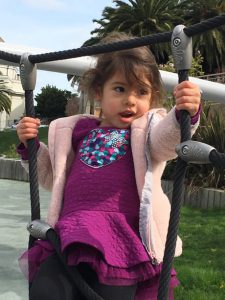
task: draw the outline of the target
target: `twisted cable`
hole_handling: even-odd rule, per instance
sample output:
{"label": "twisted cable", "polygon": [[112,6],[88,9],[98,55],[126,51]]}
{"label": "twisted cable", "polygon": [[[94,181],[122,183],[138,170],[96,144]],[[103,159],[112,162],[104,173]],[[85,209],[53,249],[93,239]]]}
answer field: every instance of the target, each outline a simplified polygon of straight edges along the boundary
{"label": "twisted cable", "polygon": [[[171,209],[167,237],[164,254],[162,267],[162,271],[160,277],[157,300],[167,300],[168,296],[171,276],[171,272],[172,268],[175,251],[178,232],[180,216],[181,207],[183,195],[183,186],[185,178],[187,167],[187,163],[178,157],[176,165],[175,174],[173,185],[173,190],[171,204]],[[190,130],[190,117],[188,111],[181,111],[180,130],[181,128],[181,142],[185,141],[190,139],[191,135]],[[181,82],[188,79],[188,70],[182,70],[178,72],[179,82]]]}
{"label": "twisted cable", "polygon": [[[37,63],[58,60],[86,56],[93,55],[122,50],[129,49],[142,46],[150,45],[159,43],[170,42],[172,34],[172,30],[171,32],[160,33],[132,39],[125,41],[121,41],[107,44],[103,45],[97,45],[79,48],[65,51],[53,52],[42,54],[30,55],[29,58],[30,62]],[[220,26],[225,24],[225,14],[217,16],[191,26],[188,28],[184,28],[184,32],[190,37],[206,31]]]}
{"label": "twisted cable", "polygon": [[210,152],[209,159],[215,167],[219,169],[224,168],[225,168],[225,155],[224,153],[220,153],[215,150],[213,150]]}
{"label": "twisted cable", "polygon": [[[161,43],[170,42],[172,34],[171,30],[170,32],[159,33],[142,37],[135,38],[128,40],[122,41],[101,45],[96,45],[67,50],[61,51],[38,54],[29,55],[29,61],[34,64],[39,63],[73,58],[100,54],[108,52],[118,51],[148,45]],[[225,24],[225,14],[214,17],[196,24],[189,27],[184,27],[184,32],[190,37],[196,35],[223,25]],[[19,63],[20,59],[20,56],[2,51],[0,51],[0,59],[16,63]]]}
{"label": "twisted cable", "polygon": [[[167,298],[171,273],[173,259],[175,251],[180,215],[181,202],[182,198],[182,189],[186,171],[187,163],[178,158],[177,163],[172,198],[170,219],[163,263],[163,267],[160,278],[160,282],[158,294],[158,300],[166,300]],[[165,42],[169,42],[171,38],[172,32],[167,32],[139,38],[134,38],[130,40],[102,45],[98,45],[63,51],[32,55],[29,56],[29,61],[34,64],[43,62],[67,59],[84,56],[93,55],[122,50],[153,44]],[[33,139],[28,141],[29,164],[31,199],[31,220],[40,219],[40,213],[39,196],[37,174],[37,165],[35,140]],[[184,28],[184,32],[190,37],[225,24],[225,14],[209,19],[197,24],[193,25],[188,28]],[[190,117],[184,110],[181,114],[181,142],[185,141],[190,139]],[[25,91],[25,102],[27,115],[34,117],[33,96],[33,91],[27,90],[29,91]],[[213,151],[210,155],[210,159],[216,166],[221,167],[221,163],[225,165],[225,155]],[[0,51],[0,59],[15,63],[19,63],[20,59],[20,55],[13,54],[2,51]],[[179,82],[186,80],[187,74],[187,70],[179,72]],[[32,244],[34,240],[31,238],[29,243]],[[102,298],[89,298],[92,299],[100,300]],[[83,289],[87,289],[90,287],[86,287]]]}
{"label": "twisted cable", "polygon": [[32,55],[28,56],[31,63],[36,63],[52,61],[56,60],[60,60],[79,57],[86,56],[101,54],[116,51],[124,50],[142,46],[164,42],[169,42],[171,37],[172,32],[166,32],[164,33],[160,33],[149,36],[146,36],[138,38],[133,38],[128,40],[115,42],[106,44],[95,45],[91,46],[83,47],[75,49],[47,53]]}
{"label": "twisted cable", "polygon": [[0,50],[0,59],[14,63],[15,63],[19,64],[20,60],[20,55],[18,55],[10,53],[3,51]]}
{"label": "twisted cable", "polygon": [[165,249],[163,260],[162,270],[160,276],[159,286],[158,291],[158,296],[157,300],[167,300],[168,298],[169,289],[171,276],[171,272],[173,263],[177,238],[180,218],[180,214],[182,201],[183,191],[183,186],[187,167],[187,163],[178,157],[176,165],[172,196],[171,207],[170,219],[169,224]]}
{"label": "twisted cable", "polygon": [[49,229],[46,233],[46,237],[49,242],[50,240],[50,242],[54,248],[61,262],[69,277],[78,289],[87,300],[105,300],[100,296],[88,285],[79,272],[76,268],[71,269],[68,265],[66,261],[66,257],[61,253],[60,239],[56,233],[53,229]]}
{"label": "twisted cable", "polygon": [[[35,139],[31,139],[27,141],[28,146],[29,166],[29,176],[30,192],[31,214],[31,220],[41,219],[40,218],[40,210],[39,189],[38,183],[37,166],[37,161],[36,148]],[[31,90],[25,90],[25,107],[26,115],[30,117],[34,117],[35,115],[33,101],[33,91]],[[29,249],[33,246],[36,239],[31,235],[29,235],[28,248]],[[31,268],[29,256],[31,255],[28,251],[28,274],[30,274],[30,268]],[[30,292],[31,283],[29,283],[29,290]],[[29,297],[30,299],[30,294]]]}
{"label": "twisted cable", "polygon": [[[40,219],[40,214],[39,193],[38,178],[37,169],[37,165],[36,146],[35,139],[32,139],[28,140],[28,145],[29,167],[29,173],[30,185],[31,207],[31,220]],[[31,90],[26,90],[25,93],[25,105],[26,115],[30,117],[35,117],[35,115],[33,103],[33,91]]]}
{"label": "twisted cable", "polygon": [[185,34],[190,37],[197,35],[221,26],[225,24],[225,14],[223,14],[218,16],[217,16],[203,21],[199,23],[195,24],[185,28],[184,29]]}

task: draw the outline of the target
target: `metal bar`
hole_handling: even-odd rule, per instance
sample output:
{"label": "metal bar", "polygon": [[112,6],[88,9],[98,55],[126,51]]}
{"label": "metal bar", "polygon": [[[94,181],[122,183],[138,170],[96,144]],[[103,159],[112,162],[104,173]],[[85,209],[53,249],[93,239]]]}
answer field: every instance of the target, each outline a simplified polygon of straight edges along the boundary
{"label": "metal bar", "polygon": [[[48,62],[42,63],[37,64],[37,70],[43,70],[52,72],[56,72],[75,75],[81,76],[86,70],[95,64],[95,60],[94,57],[86,56],[88,57],[83,57],[65,60]],[[189,80],[197,84],[203,92],[202,97],[203,100],[217,102],[225,104],[225,85],[220,83],[210,81],[201,79],[202,78],[189,77]],[[12,53],[21,55],[25,52],[34,53],[32,54],[49,52],[46,50],[40,49],[23,46],[23,47],[15,45],[4,43],[0,43],[0,50],[5,51]],[[175,73],[168,72],[160,70],[160,72],[165,88],[168,92],[172,92],[174,87],[178,81],[178,75]],[[14,64],[0,59],[0,64],[17,66],[19,64]]]}

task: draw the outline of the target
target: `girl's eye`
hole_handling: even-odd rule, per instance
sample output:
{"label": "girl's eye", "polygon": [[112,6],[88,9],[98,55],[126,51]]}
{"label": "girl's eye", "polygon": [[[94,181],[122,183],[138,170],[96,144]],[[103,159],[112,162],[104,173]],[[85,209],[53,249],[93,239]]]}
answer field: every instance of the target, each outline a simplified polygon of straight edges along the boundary
{"label": "girl's eye", "polygon": [[120,86],[117,87],[116,86],[114,90],[119,93],[121,93],[125,91],[125,88]]}
{"label": "girl's eye", "polygon": [[139,95],[147,95],[151,94],[151,89],[146,88],[148,89],[142,89],[142,87],[139,91]]}
{"label": "girl's eye", "polygon": [[141,89],[140,91],[139,89],[139,94],[142,95],[147,95],[148,93],[148,91],[143,89]]}

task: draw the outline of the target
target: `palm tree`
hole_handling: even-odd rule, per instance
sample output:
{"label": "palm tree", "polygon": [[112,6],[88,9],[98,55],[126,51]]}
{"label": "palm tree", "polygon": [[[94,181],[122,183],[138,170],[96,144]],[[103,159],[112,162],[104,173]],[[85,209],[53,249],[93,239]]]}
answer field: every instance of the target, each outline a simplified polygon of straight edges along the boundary
{"label": "palm tree", "polygon": [[[113,31],[123,31],[131,34],[135,36],[144,36],[168,31],[172,31],[175,26],[179,24],[183,24],[188,27],[189,26],[219,15],[225,12],[225,0],[201,0],[197,1],[191,0],[129,0],[125,1],[117,0],[113,0],[115,7],[107,7],[103,10],[101,19],[95,19],[92,21],[98,25],[96,29],[91,32],[92,37],[82,45],[85,46],[96,44],[109,33]],[[207,32],[193,37],[193,48],[194,56],[200,53],[203,58],[203,71],[205,74],[223,71],[225,67],[225,25]],[[169,42],[163,44],[151,45],[150,47],[155,56],[157,62],[165,64],[168,61],[171,54],[171,47]],[[72,83],[77,82],[76,78],[69,75],[68,80],[72,79]]]}
{"label": "palm tree", "polygon": [[[176,15],[175,19],[175,12],[177,4],[177,0],[129,0],[126,2],[118,0],[114,0],[115,8],[109,7],[107,6],[103,11],[101,20],[94,19],[93,22],[97,23],[100,26],[91,32],[91,34],[96,35],[84,43],[85,46],[96,44],[104,36],[113,31],[122,31],[137,36],[141,36],[150,35],[156,33],[160,33],[172,30],[175,25],[183,22],[183,20]],[[169,43],[163,43],[165,44],[152,45],[150,47],[159,63],[165,63],[168,59],[168,57],[171,52]]]}
{"label": "palm tree", "polygon": [[[193,47],[194,53],[200,52],[203,57],[204,57],[203,66],[204,71],[206,74],[214,72],[220,72],[224,69],[225,65],[225,26],[222,26],[215,29],[211,30],[199,35],[196,35],[193,39]],[[225,4],[224,0],[197,0],[199,1],[182,0],[178,6],[179,11],[183,18],[187,27],[190,25],[195,24],[213,17],[223,14],[225,11]]]}
{"label": "palm tree", "polygon": [[8,114],[10,114],[11,110],[11,100],[8,95],[6,88],[3,82],[1,80],[0,83],[0,113],[4,111]]}

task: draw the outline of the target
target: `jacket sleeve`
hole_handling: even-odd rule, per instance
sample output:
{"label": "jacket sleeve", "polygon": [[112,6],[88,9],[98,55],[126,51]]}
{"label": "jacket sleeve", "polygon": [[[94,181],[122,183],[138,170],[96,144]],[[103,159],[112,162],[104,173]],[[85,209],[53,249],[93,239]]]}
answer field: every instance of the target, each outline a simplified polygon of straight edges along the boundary
{"label": "jacket sleeve", "polygon": [[[172,108],[167,115],[165,111],[160,109],[153,113],[149,117],[149,130],[148,130],[150,146],[151,156],[154,159],[158,161],[165,161],[170,160],[176,158],[177,155],[175,151],[175,146],[180,143],[180,125],[176,118],[175,112],[175,108]],[[199,124],[199,120],[195,125],[191,125],[191,135],[193,135],[197,128]]]}
{"label": "jacket sleeve", "polygon": [[[37,152],[37,164],[38,180],[39,184],[45,189],[51,192],[53,180],[52,170],[52,166],[50,161],[49,152],[47,147],[44,143],[40,142],[40,146]],[[29,173],[29,164],[28,160],[21,160],[21,163],[25,170]]]}
{"label": "jacket sleeve", "polygon": [[52,165],[50,160],[49,151],[46,145],[42,143],[41,142],[37,157],[38,178],[39,184],[45,189],[50,191],[52,190],[53,180],[53,174]]}

